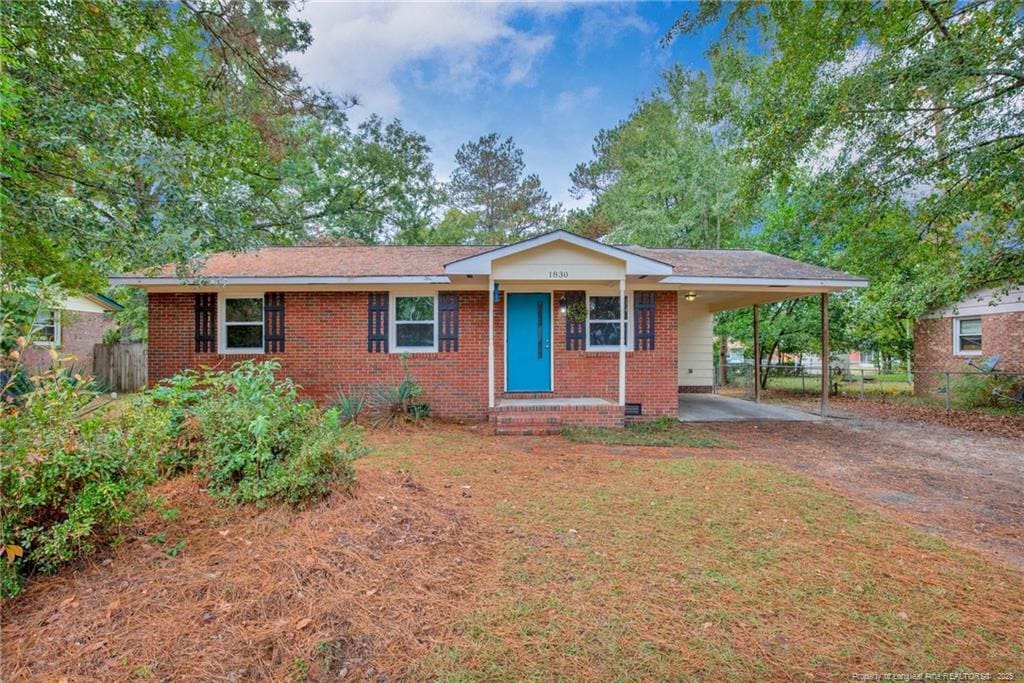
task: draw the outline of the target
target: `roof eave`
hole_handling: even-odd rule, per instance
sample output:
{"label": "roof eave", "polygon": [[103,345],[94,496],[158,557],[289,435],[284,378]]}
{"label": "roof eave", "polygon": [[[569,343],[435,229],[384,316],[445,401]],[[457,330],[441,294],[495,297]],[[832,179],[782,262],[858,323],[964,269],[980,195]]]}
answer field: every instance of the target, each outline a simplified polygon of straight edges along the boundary
{"label": "roof eave", "polygon": [[146,277],[130,275],[118,275],[107,278],[110,285],[139,286],[175,286],[288,285],[392,284],[450,284],[450,277],[443,275],[420,275],[400,276],[396,275],[378,276],[213,276],[185,279],[173,277]]}
{"label": "roof eave", "polygon": [[779,288],[818,288],[830,290],[837,290],[868,287],[867,279],[852,277],[840,279],[824,278],[763,278],[741,277],[699,276],[674,275],[662,279],[660,283],[697,286],[741,286]]}

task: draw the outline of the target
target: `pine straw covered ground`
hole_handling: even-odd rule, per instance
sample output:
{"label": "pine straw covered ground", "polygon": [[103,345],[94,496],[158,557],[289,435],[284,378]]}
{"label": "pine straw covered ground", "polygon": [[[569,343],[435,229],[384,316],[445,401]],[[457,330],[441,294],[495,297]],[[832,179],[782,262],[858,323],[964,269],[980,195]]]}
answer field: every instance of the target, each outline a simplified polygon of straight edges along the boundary
{"label": "pine straw covered ground", "polygon": [[[334,680],[340,672],[358,678],[401,680],[642,679],[849,679],[854,672],[1024,671],[1024,575],[865,510],[779,466],[718,457],[725,449],[589,446],[554,437],[493,437],[470,428],[434,426],[428,429],[376,433],[370,438],[377,452],[359,463],[360,488],[353,499],[338,495],[306,512],[233,510],[214,507],[189,478],[164,486],[167,505],[182,508],[181,518],[172,524],[154,512],[138,524],[137,537],[95,564],[36,582],[4,612],[2,678],[234,680],[257,677]],[[181,538],[188,542],[175,558],[166,554]],[[162,531],[166,537],[157,544],[144,540]]]}

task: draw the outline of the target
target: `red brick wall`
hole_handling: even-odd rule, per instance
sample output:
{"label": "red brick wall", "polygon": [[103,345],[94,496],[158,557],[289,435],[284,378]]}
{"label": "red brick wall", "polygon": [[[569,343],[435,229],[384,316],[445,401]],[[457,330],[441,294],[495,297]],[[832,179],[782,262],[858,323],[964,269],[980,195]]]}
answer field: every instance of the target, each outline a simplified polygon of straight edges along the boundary
{"label": "red brick wall", "polygon": [[[958,356],[953,354],[953,318],[919,320],[915,325],[913,365],[915,376],[915,392],[919,395],[934,392],[945,381],[933,372],[971,370],[965,365],[968,360],[979,359],[979,356]],[[1002,356],[996,369],[1009,372],[1024,372],[1024,312],[982,315],[982,358],[998,354]]]}
{"label": "red brick wall", "polygon": [[[340,388],[351,389],[398,381],[402,375],[401,357],[397,354],[367,353],[367,292],[290,292],[286,294],[286,352],[261,356],[279,358],[283,374],[291,377],[303,387],[304,394],[320,402],[330,402]],[[409,354],[408,365],[411,374],[426,390],[425,400],[431,404],[433,415],[452,418],[481,419],[487,416],[487,292],[461,292],[460,297],[460,351]],[[149,297],[149,377],[152,384],[187,367],[214,366],[226,369],[246,355],[194,352],[194,295],[153,293]],[[642,403],[645,417],[677,413],[676,361],[677,309],[675,292],[658,292],[656,299],[656,350],[627,352],[627,401]],[[618,353],[565,350],[565,321],[555,308],[553,344],[555,372],[555,397],[599,397],[618,402]],[[504,387],[504,301],[495,304],[495,392],[500,395]],[[561,293],[554,294],[555,307]]]}
{"label": "red brick wall", "polygon": [[[72,356],[76,358],[69,364],[77,370],[91,375],[94,371],[93,361],[94,353],[93,348],[95,344],[101,343],[104,332],[115,325],[113,319],[106,313],[64,310],[60,312],[61,330],[61,343],[57,350],[61,357]],[[33,345],[25,352],[25,364],[31,370],[38,370],[50,367],[52,363],[48,347]]]}
{"label": "red brick wall", "polygon": [[[304,395],[324,404],[333,400],[339,388],[360,390],[382,383],[397,383],[403,376],[401,355],[367,352],[367,292],[288,292],[285,296],[286,350],[282,353],[261,355],[257,358],[277,358],[281,363],[281,374],[289,376],[302,386]],[[426,390],[425,401],[429,403],[435,416],[483,419],[487,414],[487,386],[486,295],[482,291],[460,294],[460,350],[456,352],[421,353],[408,354],[408,367],[411,374]],[[154,383],[185,368],[205,365],[228,369],[231,364],[249,356],[236,354],[196,353],[194,349],[194,299],[192,294],[155,294],[149,294],[149,379]]]}

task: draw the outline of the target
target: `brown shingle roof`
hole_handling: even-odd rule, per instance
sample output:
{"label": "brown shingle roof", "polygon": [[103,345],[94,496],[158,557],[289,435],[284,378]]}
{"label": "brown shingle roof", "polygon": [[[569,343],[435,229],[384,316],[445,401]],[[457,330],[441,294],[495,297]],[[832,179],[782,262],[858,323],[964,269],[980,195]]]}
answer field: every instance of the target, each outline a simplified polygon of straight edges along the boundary
{"label": "brown shingle roof", "polygon": [[[250,252],[223,252],[211,255],[194,275],[207,278],[238,277],[313,277],[418,276],[445,275],[444,264],[499,248],[494,246],[298,246],[294,247],[268,247]],[[756,278],[845,280],[856,279],[844,273],[757,251],[729,250],[660,249],[631,246],[621,246],[631,252],[673,265],[675,275],[697,277],[735,277]],[[175,267],[167,264],[155,273],[139,272],[131,275],[141,277],[175,277]]]}
{"label": "brown shingle roof", "polygon": [[671,264],[676,275],[695,277],[721,277],[750,278],[844,280],[859,279],[842,272],[755,250],[667,249],[657,249],[632,246],[625,246],[629,251]]}
{"label": "brown shingle roof", "polygon": [[[195,274],[201,277],[268,277],[335,276],[342,277],[443,275],[446,263],[487,251],[495,247],[477,246],[298,246],[294,247],[268,247],[250,252],[222,252],[211,255]],[[174,277],[175,269],[174,264],[162,266],[155,277]]]}

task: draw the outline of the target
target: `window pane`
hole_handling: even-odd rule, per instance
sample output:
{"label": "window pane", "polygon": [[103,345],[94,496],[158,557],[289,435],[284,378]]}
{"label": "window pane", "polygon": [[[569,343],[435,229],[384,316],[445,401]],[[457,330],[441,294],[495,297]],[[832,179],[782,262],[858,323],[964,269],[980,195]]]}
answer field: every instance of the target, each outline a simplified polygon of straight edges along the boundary
{"label": "window pane", "polygon": [[599,322],[590,324],[589,334],[591,346],[616,346],[620,345],[619,327],[618,323]]}
{"label": "window pane", "polygon": [[262,322],[263,318],[263,298],[252,298],[238,299],[232,298],[225,300],[225,317],[227,322]]}
{"label": "window pane", "polygon": [[961,319],[959,324],[960,326],[960,331],[961,335],[981,335],[981,318],[971,318],[969,319]]}
{"label": "window pane", "polygon": [[434,317],[434,299],[431,295],[427,297],[396,297],[396,321],[433,321]]}
{"label": "window pane", "polygon": [[433,323],[396,323],[396,345],[399,347],[432,347],[434,343],[434,327]]}
{"label": "window pane", "polygon": [[960,351],[982,351],[981,340],[981,335],[961,335],[960,340]]}
{"label": "window pane", "polygon": [[603,297],[590,297],[590,318],[593,320],[619,320],[619,297]]}
{"label": "window pane", "polygon": [[55,341],[55,326],[56,316],[53,310],[47,310],[38,312],[33,322],[34,333],[36,341],[49,342]]}
{"label": "window pane", "polygon": [[262,325],[228,325],[226,328],[226,344],[228,348],[263,348],[263,330]]}

